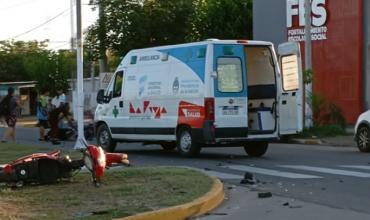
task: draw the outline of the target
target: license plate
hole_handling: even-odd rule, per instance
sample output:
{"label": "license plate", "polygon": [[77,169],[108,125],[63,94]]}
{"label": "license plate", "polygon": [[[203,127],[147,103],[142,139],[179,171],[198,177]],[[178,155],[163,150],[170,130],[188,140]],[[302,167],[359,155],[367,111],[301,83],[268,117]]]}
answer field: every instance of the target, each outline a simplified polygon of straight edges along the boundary
{"label": "license plate", "polygon": [[229,107],[225,106],[224,108],[223,106],[222,113],[224,115],[237,115],[239,114],[238,107],[239,106],[235,106]]}

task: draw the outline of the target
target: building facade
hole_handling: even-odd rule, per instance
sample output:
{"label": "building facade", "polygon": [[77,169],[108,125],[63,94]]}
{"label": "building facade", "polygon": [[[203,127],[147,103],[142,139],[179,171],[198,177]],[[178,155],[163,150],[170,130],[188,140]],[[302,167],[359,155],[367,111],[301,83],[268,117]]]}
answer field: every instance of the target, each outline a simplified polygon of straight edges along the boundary
{"label": "building facade", "polygon": [[[370,108],[370,0],[312,0],[312,29],[311,33],[312,43],[313,89],[313,93],[322,95],[326,100],[334,103],[340,107],[348,123],[353,124],[356,120],[358,115],[364,111]],[[255,0],[253,4],[253,28],[255,40],[261,40],[272,41],[275,45],[287,41],[296,41],[301,43],[302,53],[304,55],[304,0]]]}

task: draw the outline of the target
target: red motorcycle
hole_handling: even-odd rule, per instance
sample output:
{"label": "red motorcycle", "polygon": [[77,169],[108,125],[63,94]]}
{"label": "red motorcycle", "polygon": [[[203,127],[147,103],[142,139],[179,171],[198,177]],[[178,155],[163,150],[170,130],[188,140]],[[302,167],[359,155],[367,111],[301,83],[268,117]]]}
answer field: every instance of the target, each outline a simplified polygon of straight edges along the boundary
{"label": "red motorcycle", "polygon": [[71,178],[75,172],[79,170],[84,166],[90,171],[92,175],[93,183],[97,186],[99,185],[104,175],[105,170],[114,164],[119,164],[130,165],[127,154],[119,153],[105,153],[102,148],[94,145],[89,145],[85,144],[86,148],[81,150],[83,157],[79,160],[71,160],[68,155],[64,156],[61,156],[59,149],[49,153],[38,153],[26,156],[13,161],[0,168],[0,182],[3,182],[20,187],[26,184],[52,184],[63,178]]}

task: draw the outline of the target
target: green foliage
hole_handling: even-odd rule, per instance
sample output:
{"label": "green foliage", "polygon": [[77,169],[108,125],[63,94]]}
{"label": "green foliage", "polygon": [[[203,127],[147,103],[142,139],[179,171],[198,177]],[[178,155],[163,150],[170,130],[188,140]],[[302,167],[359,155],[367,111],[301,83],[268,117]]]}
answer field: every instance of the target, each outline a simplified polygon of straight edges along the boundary
{"label": "green foliage", "polygon": [[209,38],[232,39],[252,39],[252,0],[196,0],[196,8],[194,16],[191,20],[191,29],[187,37],[191,41],[197,41]]}
{"label": "green foliage", "polygon": [[303,73],[303,77],[305,85],[306,84],[311,84],[313,81],[313,70],[311,69],[307,69],[309,70],[305,70]]}
{"label": "green foliage", "polygon": [[115,60],[119,57],[127,53],[131,49],[182,43],[190,41],[198,41],[208,38],[235,39],[252,38],[252,0],[147,0],[92,0],[91,4],[97,5],[103,13],[95,24],[89,27],[85,41],[89,60],[98,60],[103,48],[105,48],[113,52],[112,54]]}
{"label": "green foliage", "polygon": [[67,79],[74,70],[76,65],[75,62],[75,54],[69,51],[65,51],[61,50],[57,52],[53,51],[47,49],[47,41],[40,42],[34,41],[25,42],[21,41],[4,41],[0,43],[0,81],[26,81],[28,80],[37,81],[37,85],[38,89],[47,89],[53,92],[58,88],[66,90],[69,86]]}
{"label": "green foliage", "polygon": [[315,94],[311,93],[312,94],[309,94],[308,104],[312,107],[313,117],[313,122],[314,128],[316,125],[316,127],[324,125],[336,125],[342,127],[340,128],[345,128],[346,124],[346,121],[343,115],[341,110],[335,103],[331,102],[327,102],[323,96],[319,94]]}
{"label": "green foliage", "polygon": [[0,81],[19,81],[32,80],[32,77],[29,73],[27,67],[23,65],[25,59],[34,57],[35,53],[38,53],[46,48],[46,42],[28,41],[30,42],[16,41],[0,41]]}
{"label": "green foliage", "polygon": [[326,115],[325,113],[324,118],[325,123],[331,124],[338,125],[344,129],[347,123],[346,120],[343,115],[342,111],[338,106],[333,103],[328,103],[326,111]]}
{"label": "green foliage", "polygon": [[87,45],[86,48],[89,54],[89,59],[94,60],[98,59],[101,48],[105,47],[112,51],[118,57],[126,53],[130,50],[136,48],[141,48],[167,44],[181,43],[185,41],[186,33],[188,29],[188,18],[193,14],[194,8],[193,0],[179,0],[175,1],[171,0],[110,0],[100,1],[96,0],[91,2],[103,8],[104,16],[101,16],[95,24],[88,29],[88,33],[85,41]]}

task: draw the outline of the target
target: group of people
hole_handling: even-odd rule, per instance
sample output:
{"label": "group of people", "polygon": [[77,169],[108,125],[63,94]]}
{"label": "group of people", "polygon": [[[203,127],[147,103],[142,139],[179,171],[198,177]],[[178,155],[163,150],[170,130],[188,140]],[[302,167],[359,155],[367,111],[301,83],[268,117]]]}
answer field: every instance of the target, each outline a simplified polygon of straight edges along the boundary
{"label": "group of people", "polygon": [[[72,119],[69,112],[70,110],[69,104],[66,100],[66,97],[62,90],[57,90],[57,95],[52,99],[48,96],[50,95],[48,90],[43,90],[39,96],[37,104],[37,115],[39,130],[39,140],[44,141],[51,140],[52,144],[60,144],[60,124],[62,120],[67,122],[72,127]],[[45,134],[46,129],[50,127],[50,136]]]}
{"label": "group of people", "polygon": [[[49,97],[50,94],[48,90],[44,89],[41,92],[38,98],[37,105],[37,115],[39,130],[39,141],[45,141],[50,140],[54,144],[60,144],[60,136],[61,122],[66,122],[67,126],[73,127],[72,121],[72,117],[70,115],[70,109],[69,104],[66,100],[66,96],[61,89],[57,90],[57,95],[53,98]],[[1,142],[13,141],[14,143],[16,140],[16,129],[17,118],[20,114],[20,111],[22,104],[19,99],[15,95],[15,91],[13,87],[9,87],[7,95],[1,100],[0,105],[0,120],[5,122],[7,126],[3,135]],[[50,132],[46,133],[46,129],[50,128]]]}

